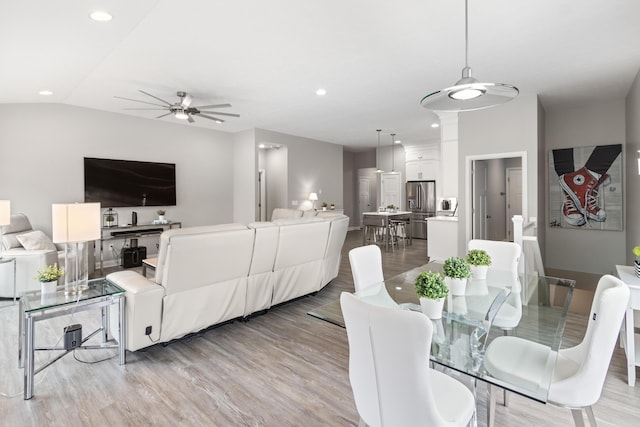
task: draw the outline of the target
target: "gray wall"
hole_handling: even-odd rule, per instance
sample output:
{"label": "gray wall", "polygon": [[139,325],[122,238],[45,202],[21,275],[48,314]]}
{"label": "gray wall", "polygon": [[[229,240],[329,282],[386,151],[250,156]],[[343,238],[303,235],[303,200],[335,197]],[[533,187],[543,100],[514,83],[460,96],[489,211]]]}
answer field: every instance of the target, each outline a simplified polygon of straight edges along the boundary
{"label": "gray wall", "polygon": [[240,223],[247,224],[254,221],[259,218],[258,203],[258,179],[257,172],[258,168],[257,163],[258,152],[255,142],[255,130],[251,129],[233,134],[233,194],[242,196],[233,198],[233,221]]}
{"label": "gray wall", "polygon": [[282,208],[286,208],[288,203],[288,195],[287,191],[288,173],[287,165],[288,153],[287,147],[283,146],[277,149],[273,148],[260,150],[264,162],[264,166],[266,183],[266,217],[271,220],[271,215],[274,209],[278,207]]}
{"label": "gray wall", "polygon": [[[625,100],[601,101],[601,102],[580,107],[546,109],[546,156],[553,149],[625,143]],[[546,266],[570,270],[581,271],[597,274],[611,273],[617,264],[624,263],[627,258],[625,251],[625,232],[582,229],[546,228]],[[548,171],[544,174],[546,179],[545,188],[548,189]],[[549,221],[544,221],[545,226]]]}
{"label": "gray wall", "polygon": [[[175,124],[164,120],[146,119],[59,104],[0,104],[0,139],[2,146],[0,161],[0,198],[11,200],[13,213],[26,213],[35,229],[41,229],[51,236],[51,204],[80,202],[84,201],[84,157],[92,157],[176,163],[177,205],[167,207],[167,219],[182,221],[184,226],[191,226],[231,222],[233,218],[233,164],[229,160],[233,155],[232,136],[227,133]],[[139,223],[148,223],[157,218],[156,207],[137,207],[133,208],[116,208],[120,223],[129,223],[132,211],[137,211]],[[139,245],[155,245],[145,240],[140,240]],[[155,252],[155,248],[149,247],[149,253]],[[106,250],[106,261],[110,257]]]}
{"label": "gray wall", "polygon": [[[350,220],[349,227],[360,227],[358,183],[360,174],[363,174],[371,178],[368,172],[362,172],[361,169],[374,168],[376,161],[376,149],[371,149],[366,151],[351,152],[347,151],[343,151],[343,191],[345,215],[349,216]],[[376,194],[375,184],[371,190],[373,198]],[[372,205],[375,206],[375,197]],[[373,179],[377,178],[374,174]]]}
{"label": "gray wall", "polygon": [[[260,129],[256,129],[256,143],[277,144],[287,146],[287,167],[288,171],[287,198],[287,206],[273,206],[277,207],[300,208],[310,207],[308,197],[310,192],[318,192],[319,200],[315,203],[318,208],[322,202],[333,203],[339,208],[343,208],[343,146],[316,140]],[[296,206],[291,202],[297,202]]]}
{"label": "gray wall", "polygon": [[640,71],[636,77],[626,98],[626,118],[625,122],[626,148],[624,152],[626,156],[626,186],[625,190],[626,200],[626,216],[629,220],[626,223],[626,241],[625,246],[626,264],[631,265],[634,257],[631,251],[633,247],[640,245],[640,220],[638,220],[640,209],[640,177],[638,169],[638,152],[640,149]]}
{"label": "gray wall", "polygon": [[522,95],[507,104],[483,110],[459,113],[459,171],[461,178],[459,182],[458,213],[461,219],[459,223],[459,247],[463,252],[466,247],[466,217],[469,207],[466,206],[466,189],[465,174],[467,156],[505,153],[523,151],[527,152],[527,165],[528,217],[538,217],[538,192],[539,182],[543,177],[538,178],[538,160],[537,156],[539,139],[538,132],[538,101],[536,95]]}

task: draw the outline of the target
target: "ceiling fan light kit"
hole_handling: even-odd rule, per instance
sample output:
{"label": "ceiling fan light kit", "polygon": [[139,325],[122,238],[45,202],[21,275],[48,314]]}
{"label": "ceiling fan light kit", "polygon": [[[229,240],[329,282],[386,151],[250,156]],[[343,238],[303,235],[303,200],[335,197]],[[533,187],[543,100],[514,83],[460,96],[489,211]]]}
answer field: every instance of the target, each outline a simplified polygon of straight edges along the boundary
{"label": "ceiling fan light kit", "polygon": [[497,83],[482,83],[472,77],[472,71],[468,64],[468,0],[465,0],[465,66],[462,71],[462,78],[453,86],[440,90],[431,93],[422,98],[421,105],[430,110],[452,112],[477,110],[491,107],[505,103],[515,98],[519,93],[518,88],[509,84]]}
{"label": "ceiling fan light kit", "polygon": [[128,110],[149,110],[164,111],[164,113],[155,118],[162,118],[171,115],[180,120],[186,120],[190,123],[195,123],[194,116],[208,119],[221,124],[225,121],[217,116],[241,117],[240,115],[231,113],[225,113],[217,111],[207,111],[211,109],[228,108],[232,104],[221,104],[198,106],[191,106],[192,97],[184,91],[177,91],[176,94],[179,98],[178,102],[172,103],[142,90],[139,90],[139,92],[156,100],[161,102],[161,104],[157,103],[117,96],[115,98],[152,105],[159,108],[125,108]]}

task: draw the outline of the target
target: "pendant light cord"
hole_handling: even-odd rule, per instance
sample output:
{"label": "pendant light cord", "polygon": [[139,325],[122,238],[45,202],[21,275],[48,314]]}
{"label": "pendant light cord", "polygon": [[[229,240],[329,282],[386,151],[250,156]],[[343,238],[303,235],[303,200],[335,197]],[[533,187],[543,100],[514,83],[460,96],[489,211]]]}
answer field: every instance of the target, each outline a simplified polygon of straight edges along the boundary
{"label": "pendant light cord", "polygon": [[468,0],[465,0],[465,68],[468,68]]}

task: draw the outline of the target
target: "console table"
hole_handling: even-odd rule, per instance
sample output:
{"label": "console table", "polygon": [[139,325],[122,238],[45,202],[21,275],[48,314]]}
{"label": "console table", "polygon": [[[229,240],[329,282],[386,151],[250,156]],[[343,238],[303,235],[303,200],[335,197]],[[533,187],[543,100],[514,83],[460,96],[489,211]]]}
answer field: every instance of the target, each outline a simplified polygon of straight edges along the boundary
{"label": "console table", "polygon": [[176,221],[170,221],[166,223],[152,224],[145,224],[133,226],[124,226],[104,227],[101,229],[100,248],[100,270],[103,274],[103,257],[104,241],[115,240],[124,240],[132,238],[137,238],[143,236],[156,235],[160,235],[163,231],[175,228],[181,228],[183,223]]}

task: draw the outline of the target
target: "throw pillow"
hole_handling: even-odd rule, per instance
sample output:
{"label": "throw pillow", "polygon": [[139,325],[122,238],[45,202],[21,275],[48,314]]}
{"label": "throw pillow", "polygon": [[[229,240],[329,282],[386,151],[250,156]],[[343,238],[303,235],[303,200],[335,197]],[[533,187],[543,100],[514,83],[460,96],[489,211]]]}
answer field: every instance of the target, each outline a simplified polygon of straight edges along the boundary
{"label": "throw pillow", "polygon": [[5,250],[16,248],[20,248],[21,246],[20,242],[16,239],[16,234],[10,233],[12,234],[6,234],[2,236],[2,240],[3,246]]}
{"label": "throw pillow", "polygon": [[56,247],[51,240],[46,234],[39,230],[17,235],[16,238],[22,245],[26,250],[50,250],[57,251]]}

